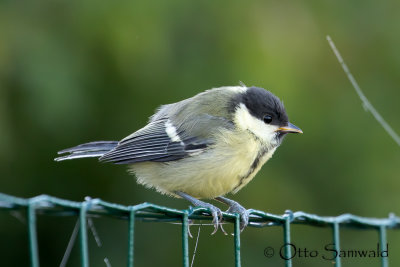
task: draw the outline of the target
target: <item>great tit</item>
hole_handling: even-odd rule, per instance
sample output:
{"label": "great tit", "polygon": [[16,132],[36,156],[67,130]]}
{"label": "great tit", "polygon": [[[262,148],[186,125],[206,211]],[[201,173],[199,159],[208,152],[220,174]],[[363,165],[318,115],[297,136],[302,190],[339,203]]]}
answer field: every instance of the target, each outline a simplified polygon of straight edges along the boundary
{"label": "great tit", "polygon": [[222,87],[211,89],[184,100],[171,104],[163,105],[151,116],[148,124],[120,141],[101,141],[86,143],[60,151],[57,154],[69,153],[54,160],[59,161],[79,158],[96,157],[102,162],[109,162],[117,164],[127,164],[130,171],[136,175],[137,182],[149,188],[154,188],[160,193],[188,200],[195,206],[209,209],[213,218],[214,234],[218,229],[222,214],[220,209],[198,199],[214,199],[229,206],[228,212],[241,214],[241,230],[248,224],[249,218],[248,211],[235,201],[228,199],[224,195],[237,192],[250,182],[263,165],[273,154],[287,133],[302,133],[302,130],[289,122],[287,113],[280,99],[265,89],[243,85]]}

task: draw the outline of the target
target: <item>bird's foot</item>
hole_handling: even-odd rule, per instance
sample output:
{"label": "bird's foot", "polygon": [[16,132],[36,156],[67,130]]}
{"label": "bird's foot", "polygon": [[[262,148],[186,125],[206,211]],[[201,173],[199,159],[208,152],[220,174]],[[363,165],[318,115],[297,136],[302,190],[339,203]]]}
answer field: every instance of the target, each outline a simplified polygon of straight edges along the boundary
{"label": "bird's foot", "polygon": [[217,200],[228,205],[229,205],[229,210],[228,208],[227,212],[232,213],[236,213],[240,215],[240,230],[243,231],[245,227],[249,224],[249,211],[237,202],[227,198],[223,197],[217,197],[216,200]]}
{"label": "bird's foot", "polygon": [[205,208],[209,210],[213,218],[212,222],[214,226],[214,230],[212,233],[213,236],[218,230],[218,228],[222,228],[221,229],[224,234],[227,234],[225,230],[223,228],[221,223],[223,218],[222,211],[217,207],[209,203],[204,202],[193,197],[185,193],[181,192],[175,192],[176,194],[189,201],[196,207],[198,207]]}
{"label": "bird's foot", "polygon": [[195,206],[209,209],[213,218],[212,222],[214,226],[214,230],[212,233],[213,236],[218,230],[218,228],[221,228],[222,231],[226,234],[226,233],[222,226],[222,219],[223,217],[222,212],[219,208],[214,206],[214,205],[198,200],[200,202]]}
{"label": "bird's foot", "polygon": [[236,213],[240,215],[240,229],[242,232],[247,225],[248,225],[249,221],[249,212],[242,206],[236,202],[236,204],[231,206],[230,207],[227,211],[227,212],[232,213]]}

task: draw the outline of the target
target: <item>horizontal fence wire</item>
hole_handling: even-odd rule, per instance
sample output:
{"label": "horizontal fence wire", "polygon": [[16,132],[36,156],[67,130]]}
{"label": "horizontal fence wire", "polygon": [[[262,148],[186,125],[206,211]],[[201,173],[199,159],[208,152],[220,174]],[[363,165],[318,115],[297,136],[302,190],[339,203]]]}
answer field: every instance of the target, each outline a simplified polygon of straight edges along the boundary
{"label": "horizontal fence wire", "polygon": [[[89,257],[87,237],[87,218],[92,216],[99,217],[104,216],[128,221],[128,242],[127,267],[134,267],[134,247],[135,221],[154,222],[177,222],[182,224],[182,266],[189,267],[188,230],[189,220],[212,221],[208,208],[192,208],[180,210],[148,203],[129,206],[106,202],[100,199],[87,198],[82,202],[66,200],[46,195],[42,195],[31,198],[22,198],[0,193],[0,210],[7,211],[23,211],[27,213],[30,256],[31,267],[39,267],[39,261],[36,226],[36,215],[79,216],[79,237],[81,253],[81,266],[85,267],[89,266]],[[249,209],[250,219],[249,226],[259,228],[273,226],[280,226],[283,230],[284,243],[290,243],[291,237],[291,224],[298,224],[332,228],[332,238],[335,249],[339,250],[340,246],[339,235],[339,229],[346,227],[361,229],[374,229],[378,231],[379,242],[383,250],[386,244],[386,229],[400,229],[400,218],[391,213],[388,218],[369,218],[348,214],[332,217],[320,216],[299,211],[297,212],[287,211],[282,215],[277,215],[257,210]],[[234,246],[235,266],[240,267],[240,219],[238,214],[222,212],[224,223],[234,223]],[[292,266],[290,246],[284,252],[286,266]],[[388,267],[387,257],[381,257],[381,267]],[[335,267],[341,267],[340,256],[335,261]]]}

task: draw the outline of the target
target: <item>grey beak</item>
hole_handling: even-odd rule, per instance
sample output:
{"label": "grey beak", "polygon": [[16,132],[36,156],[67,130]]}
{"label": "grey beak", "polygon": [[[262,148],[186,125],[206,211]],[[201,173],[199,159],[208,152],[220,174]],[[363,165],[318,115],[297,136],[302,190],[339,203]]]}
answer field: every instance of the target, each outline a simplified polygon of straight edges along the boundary
{"label": "grey beak", "polygon": [[289,122],[287,126],[281,127],[277,129],[277,131],[285,133],[303,133],[303,132],[300,128]]}

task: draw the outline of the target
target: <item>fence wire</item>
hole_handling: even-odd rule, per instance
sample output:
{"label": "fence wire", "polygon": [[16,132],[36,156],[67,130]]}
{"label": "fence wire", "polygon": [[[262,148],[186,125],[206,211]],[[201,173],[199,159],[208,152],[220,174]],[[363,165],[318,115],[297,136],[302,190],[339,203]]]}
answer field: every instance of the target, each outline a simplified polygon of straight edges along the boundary
{"label": "fence wire", "polygon": [[[71,201],[45,195],[24,199],[0,193],[0,210],[11,211],[22,211],[27,213],[30,256],[31,267],[39,267],[39,260],[36,225],[36,215],[49,214],[59,216],[79,216],[79,236],[81,267],[89,267],[89,258],[87,232],[87,219],[91,216],[105,216],[128,221],[128,240],[127,267],[134,267],[134,247],[135,225],[136,220],[148,222],[180,222],[182,226],[182,266],[189,267],[189,256],[188,235],[189,220],[212,221],[208,208],[191,208],[184,210],[179,210],[148,203],[144,203],[137,205],[127,206],[106,202],[100,199],[87,198],[82,202]],[[330,227],[332,231],[332,241],[336,251],[340,251],[340,228],[347,227],[362,229],[374,229],[378,231],[379,242],[383,253],[383,249],[387,243],[386,236],[387,229],[400,229],[400,218],[391,213],[388,218],[369,218],[361,217],[350,214],[345,214],[335,217],[324,217],[299,211],[297,212],[287,211],[282,215],[276,215],[257,210],[250,210],[250,220],[249,227],[260,227],[279,226],[283,228],[283,239],[286,245],[291,241],[291,224],[299,224],[323,227]],[[235,267],[241,267],[240,252],[240,215],[223,212],[224,223],[234,223],[234,245]],[[292,266],[290,246],[286,246],[285,255],[285,266]],[[381,257],[381,267],[389,267],[388,257]],[[339,256],[335,260],[335,267],[341,267],[341,260]]]}

